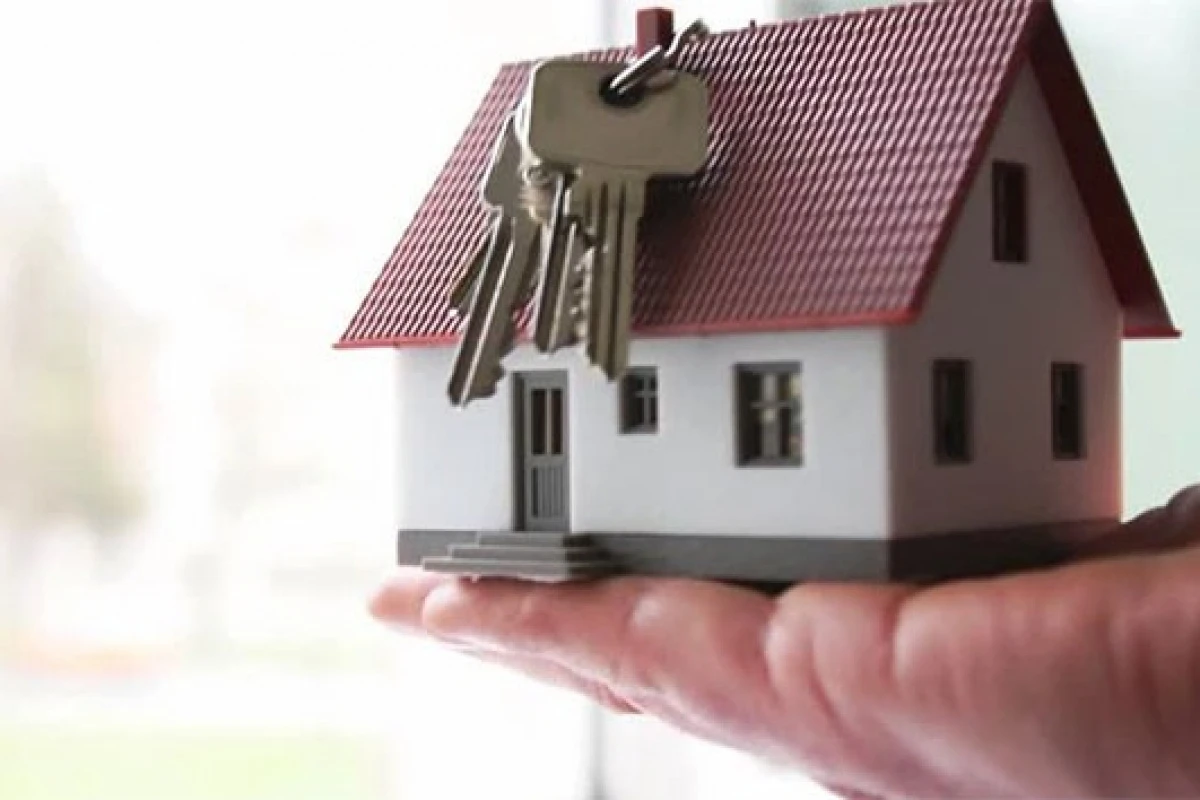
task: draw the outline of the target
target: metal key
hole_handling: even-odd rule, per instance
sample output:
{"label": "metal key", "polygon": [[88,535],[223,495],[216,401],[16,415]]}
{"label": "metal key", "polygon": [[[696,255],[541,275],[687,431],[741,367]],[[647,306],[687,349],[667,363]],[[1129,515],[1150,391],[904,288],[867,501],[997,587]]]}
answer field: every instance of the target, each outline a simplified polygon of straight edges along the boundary
{"label": "metal key", "polygon": [[[525,186],[513,183],[520,178],[520,171],[526,157],[526,152],[513,137],[521,110],[519,106],[506,120],[494,145],[487,172],[481,188],[482,198],[485,204],[501,215],[518,213],[518,192],[523,203]],[[460,317],[466,317],[496,233],[494,224],[484,237],[451,290],[448,298],[450,307]]]}
{"label": "metal key", "polygon": [[609,379],[617,377],[627,364],[628,336],[632,306],[633,271],[636,253],[637,229],[644,207],[645,173],[631,172],[624,173],[606,168],[583,170],[571,192],[570,216],[581,221],[583,229],[594,233],[595,243],[584,266],[588,273],[577,287],[577,311],[582,318],[586,353],[590,362],[600,367]]}
{"label": "metal key", "polygon": [[[536,287],[537,305],[534,316],[533,337],[534,347],[545,354],[574,342],[574,331],[570,321],[570,306],[574,271],[573,266],[582,254],[576,244],[577,224],[565,214],[571,176],[569,166],[547,164],[526,148],[522,139],[522,176],[530,212],[543,226],[539,281]],[[527,91],[514,112],[514,123],[518,136],[527,128],[530,96]]]}
{"label": "metal key", "polygon": [[570,197],[570,176],[564,171],[557,171],[553,178],[550,217],[544,235],[545,239],[542,249],[542,261],[537,295],[538,301],[535,315],[534,338],[535,347],[541,352],[550,353],[573,342],[575,337],[571,311],[574,283],[573,266],[580,256],[578,226],[574,218],[568,215],[567,208]]}
{"label": "metal key", "polygon": [[478,282],[485,265],[493,236],[493,229],[489,229],[489,233],[468,263],[461,277],[452,288],[449,297],[449,303],[453,311],[460,317],[466,317],[469,311]]}
{"label": "metal key", "polygon": [[[522,175],[526,188],[527,204],[532,216],[543,225],[539,281],[536,287],[537,304],[534,317],[533,340],[536,348],[543,353],[551,353],[562,347],[576,343],[578,338],[577,323],[578,287],[582,261],[592,244],[580,225],[580,217],[567,213],[574,170],[566,166],[553,166],[540,161],[526,148],[523,153]],[[522,103],[515,116],[518,131],[528,107]]]}
{"label": "metal key", "polygon": [[[643,92],[624,99],[608,96],[604,90],[614,73],[612,65],[578,61],[547,61],[534,69],[518,132],[528,150],[547,164],[568,165],[571,171],[566,188],[565,215],[595,244],[586,286],[586,349],[589,361],[600,368],[610,380],[619,376],[627,364],[637,230],[644,208],[645,185],[649,177],[690,175],[699,170],[707,156],[708,100],[706,87],[698,77],[676,72],[664,89]],[[562,298],[552,293],[556,284],[548,279],[555,259],[548,258],[539,300],[549,319],[561,319]],[[553,236],[546,250],[557,255]],[[557,215],[551,219],[551,230],[560,224]]]}
{"label": "metal key", "polygon": [[600,239],[592,271],[591,303],[589,307],[587,330],[587,353],[591,363],[599,365],[609,379],[617,378],[627,363],[637,231],[644,207],[644,192],[647,175],[632,173],[606,175],[607,181],[601,185],[601,197],[593,204],[600,216],[598,222]]}
{"label": "metal key", "polygon": [[[468,315],[482,273],[487,262],[492,240],[495,235],[494,226],[484,238],[480,246],[470,260],[458,282],[453,286],[449,295],[449,304],[453,312],[460,318],[464,318]],[[517,306],[524,307],[532,300],[537,284],[531,279],[525,287],[517,302]],[[540,253],[539,245],[535,240],[534,247]]]}
{"label": "metal key", "polygon": [[[495,148],[482,191],[484,201],[497,210],[488,236],[486,252],[481,259],[478,254],[452,293],[466,311],[467,322],[456,353],[447,392],[453,404],[464,406],[474,399],[492,395],[504,373],[500,363],[515,343],[515,317],[532,290],[536,268],[540,229],[523,204],[523,184],[519,167],[522,150],[512,116],[506,122]],[[478,274],[473,280],[470,275],[473,264]]]}
{"label": "metal key", "polygon": [[691,175],[700,169],[708,155],[708,92],[702,79],[684,72],[672,72],[670,83],[660,91],[648,90],[627,100],[607,99],[604,88],[615,76],[615,65],[583,61],[549,60],[534,67],[517,131],[523,145],[544,164],[579,168],[583,164],[644,171],[655,175]]}

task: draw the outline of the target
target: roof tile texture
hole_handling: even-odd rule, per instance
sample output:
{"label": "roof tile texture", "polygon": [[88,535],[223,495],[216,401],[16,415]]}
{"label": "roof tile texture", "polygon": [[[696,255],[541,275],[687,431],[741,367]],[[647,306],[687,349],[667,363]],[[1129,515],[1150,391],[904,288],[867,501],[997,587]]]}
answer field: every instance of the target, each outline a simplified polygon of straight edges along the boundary
{"label": "roof tile texture", "polygon": [[[892,7],[713,34],[684,49],[679,66],[704,78],[710,91],[710,151],[706,167],[692,178],[651,181],[639,239],[633,314],[634,331],[646,334],[710,333],[904,321],[915,313],[980,148],[1043,0],[963,0]],[[451,341],[460,329],[446,302],[448,291],[484,237],[488,218],[478,191],[494,139],[525,87],[532,61],[502,67],[463,136],[344,335],[340,346],[397,345]],[[614,49],[576,56],[618,63],[631,57],[632,49]]]}

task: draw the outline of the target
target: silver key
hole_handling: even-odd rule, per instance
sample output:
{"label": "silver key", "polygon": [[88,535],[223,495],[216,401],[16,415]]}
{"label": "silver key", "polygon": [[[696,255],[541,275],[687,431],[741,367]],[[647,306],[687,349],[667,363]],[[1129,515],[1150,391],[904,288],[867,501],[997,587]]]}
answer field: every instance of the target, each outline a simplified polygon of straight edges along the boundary
{"label": "silver key", "polygon": [[[534,319],[533,338],[535,348],[544,353],[550,353],[575,341],[572,311],[576,265],[583,252],[579,246],[577,220],[566,214],[571,174],[570,167],[549,164],[536,157],[527,147],[523,147],[521,167],[527,201],[531,213],[543,226],[539,281],[536,288],[537,302]],[[517,135],[527,126],[530,99],[527,92],[514,113]]]}
{"label": "silver key", "polygon": [[589,336],[590,356],[593,363],[598,363],[610,379],[618,377],[627,365],[638,226],[642,216],[647,175],[631,173],[609,183],[605,217],[605,237],[597,255],[602,257],[602,267],[596,279],[606,282],[601,287],[603,303],[596,312],[595,339]]}
{"label": "silver key", "polygon": [[[460,318],[465,318],[468,314],[484,268],[495,232],[493,226],[484,238],[480,246],[467,264],[462,275],[452,288],[449,297],[449,304],[453,312]],[[518,300],[518,305],[523,307],[531,301],[537,285],[531,279]],[[535,248],[539,243],[535,242]]]}
{"label": "silver key", "polygon": [[452,288],[449,297],[449,304],[456,315],[462,318],[467,316],[479,278],[486,263],[491,241],[494,235],[493,229],[489,229],[489,233],[468,263],[461,277]]}
{"label": "silver key", "polygon": [[550,353],[574,341],[571,311],[573,292],[573,265],[579,256],[577,242],[577,224],[567,209],[571,190],[569,185],[570,177],[565,171],[558,171],[553,175],[552,198],[549,221],[544,236],[534,331],[534,344],[541,352]]}
{"label": "silver key", "polygon": [[492,395],[504,372],[500,363],[515,343],[515,316],[529,296],[535,275],[540,227],[529,214],[523,203],[523,185],[519,167],[522,151],[511,116],[506,122],[494,151],[482,192],[484,200],[496,210],[485,256],[471,260],[478,263],[476,279],[466,274],[454,291],[466,308],[467,322],[456,353],[447,392],[453,404],[464,406],[474,399]]}
{"label": "silver key", "polygon": [[[520,192],[520,202],[524,204],[526,187],[512,182],[519,179],[519,173],[525,162],[526,152],[514,137],[516,121],[512,118],[522,112],[518,108],[506,121],[494,146],[481,192],[484,203],[502,215],[518,213],[518,200],[514,193]],[[448,299],[450,307],[462,318],[467,315],[492,243],[496,235],[496,230],[493,224],[450,291]]]}
{"label": "silver key", "polygon": [[610,380],[620,375],[628,361],[628,333],[632,308],[632,294],[638,225],[644,208],[644,189],[646,177],[643,173],[593,169],[583,171],[573,187],[571,213],[581,219],[584,228],[594,234],[596,241],[591,251],[586,280],[581,289],[584,295],[580,302],[584,325],[585,351],[590,362],[600,368]]}
{"label": "silver key", "polygon": [[592,244],[581,226],[579,216],[568,213],[574,171],[568,167],[555,167],[541,163],[526,150],[523,178],[526,184],[530,212],[543,226],[539,280],[536,287],[537,305],[534,318],[533,340],[536,348],[544,353],[554,353],[557,349],[577,343],[579,336],[577,332],[580,276],[584,266],[582,262]]}
{"label": "silver key", "polygon": [[708,91],[702,79],[685,72],[671,73],[671,80],[661,91],[647,90],[638,101],[636,95],[627,103],[614,104],[605,100],[602,87],[614,77],[614,65],[583,61],[549,60],[534,67],[517,130],[524,146],[545,164],[573,167],[588,164],[643,171],[657,175],[693,175],[705,163],[708,147]]}
{"label": "silver key", "polygon": [[[674,73],[665,88],[633,96],[629,102],[605,100],[602,88],[614,73],[611,65],[577,61],[548,61],[535,68],[518,132],[528,150],[545,163],[567,165],[574,172],[567,192],[567,216],[581,226],[594,244],[586,290],[586,351],[590,362],[600,368],[610,380],[620,376],[627,364],[637,230],[644,209],[645,183],[651,176],[690,175],[699,170],[708,154],[708,93],[701,79],[685,73]],[[561,308],[561,298],[544,292],[549,284],[543,280],[542,304],[549,298]]]}

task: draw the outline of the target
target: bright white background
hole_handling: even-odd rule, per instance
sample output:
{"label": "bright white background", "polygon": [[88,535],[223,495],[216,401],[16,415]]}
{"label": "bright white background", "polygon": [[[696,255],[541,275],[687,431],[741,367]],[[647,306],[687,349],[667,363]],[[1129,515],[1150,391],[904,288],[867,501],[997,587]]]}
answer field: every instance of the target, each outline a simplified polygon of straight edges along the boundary
{"label": "bright white background", "polygon": [[[398,0],[0,1],[0,177],[14,184],[40,169],[72,211],[80,250],[116,293],[163,327],[164,354],[155,373],[159,427],[151,451],[156,497],[142,552],[119,589],[46,593],[51,631],[87,639],[109,629],[118,640],[179,642],[189,635],[170,609],[187,604],[176,575],[191,554],[209,548],[231,556],[226,621],[245,636],[347,632],[384,669],[322,677],[219,679],[211,694],[197,695],[200,679],[180,684],[177,707],[204,707],[206,720],[226,705],[305,727],[361,727],[386,748],[380,798],[514,797],[526,800],[586,797],[590,716],[586,704],[431,649],[397,641],[363,621],[361,601],[392,555],[390,361],[386,353],[331,353],[330,345],[388,254],[499,62],[630,40],[634,4],[530,0],[415,3]],[[1200,478],[1200,276],[1196,222],[1200,217],[1200,4],[1188,0],[1061,0],[1059,4],[1185,341],[1129,345],[1125,388],[1127,501],[1131,513]],[[283,451],[314,451],[336,468],[318,496],[297,496],[256,511],[228,530],[213,520],[209,484],[215,471],[212,384],[231,368],[272,374],[273,434]],[[612,798],[798,797],[805,781],[637,720],[609,721],[604,758]],[[302,585],[291,605],[278,608],[265,573],[279,568],[314,569],[334,561],[356,565],[342,592],[319,596]],[[62,708],[89,709],[90,695],[50,693],[43,707],[21,687],[0,704],[0,724],[58,724]],[[700,14],[716,29],[776,15],[773,3],[692,0],[675,6],[680,19]],[[185,658],[163,666],[161,677],[199,669]],[[52,564],[45,585],[69,584]],[[101,721],[130,717],[119,703]],[[176,725],[200,724],[180,710]]]}

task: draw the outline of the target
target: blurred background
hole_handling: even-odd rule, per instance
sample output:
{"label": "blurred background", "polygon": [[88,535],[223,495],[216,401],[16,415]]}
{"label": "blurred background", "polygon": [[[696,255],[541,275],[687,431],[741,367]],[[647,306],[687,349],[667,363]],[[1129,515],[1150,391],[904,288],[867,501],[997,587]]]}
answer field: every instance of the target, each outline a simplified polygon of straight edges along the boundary
{"label": "blurred background", "polygon": [[[408,800],[468,796],[529,800],[825,796],[801,778],[671,732],[650,721],[609,719],[578,699],[396,637],[367,620],[364,601],[393,560],[393,497],[392,361],[381,352],[333,353],[331,345],[377,273],[501,61],[632,41],[635,3],[627,0],[468,0],[426,4],[386,0],[109,0],[0,0],[0,536],[0,799],[17,800],[196,798],[231,800]],[[1131,515],[1200,477],[1200,236],[1200,4],[1190,0],[1059,0],[1059,6],[1185,340],[1126,346],[1126,490]],[[716,29],[863,5],[858,2],[688,0],[674,5],[679,18],[701,16]]]}

